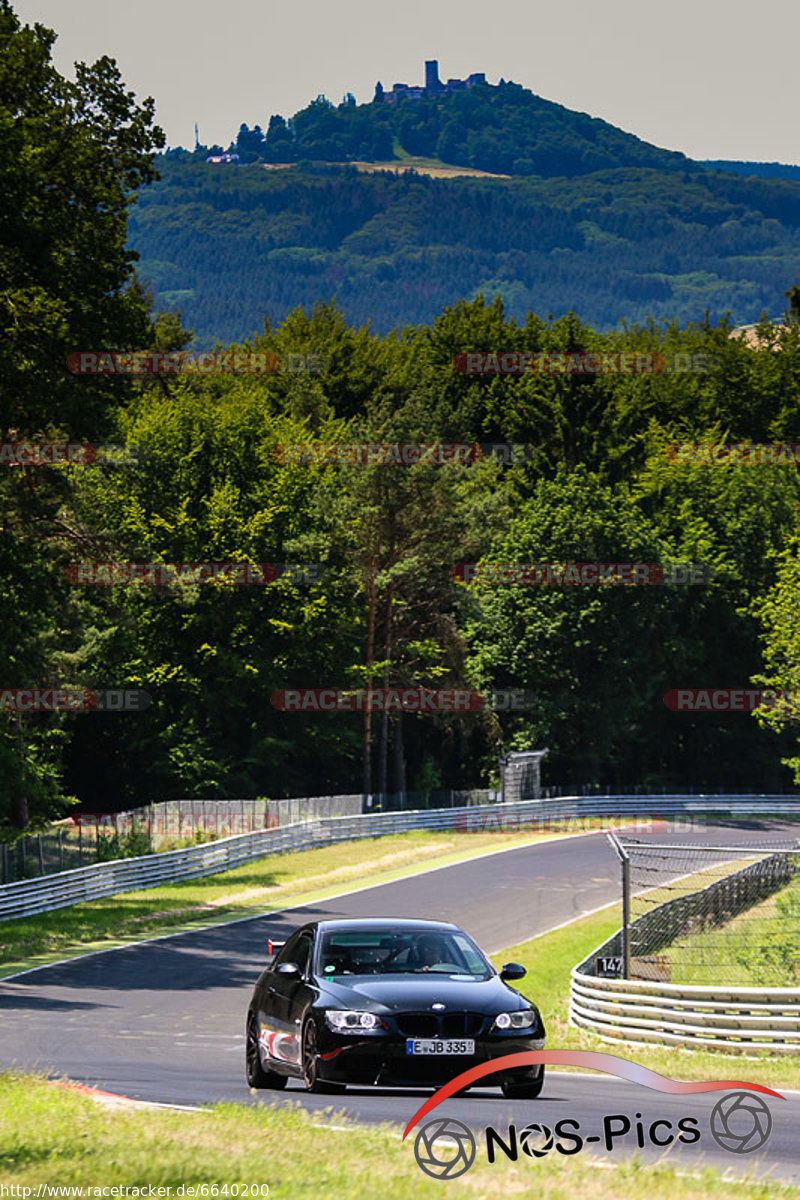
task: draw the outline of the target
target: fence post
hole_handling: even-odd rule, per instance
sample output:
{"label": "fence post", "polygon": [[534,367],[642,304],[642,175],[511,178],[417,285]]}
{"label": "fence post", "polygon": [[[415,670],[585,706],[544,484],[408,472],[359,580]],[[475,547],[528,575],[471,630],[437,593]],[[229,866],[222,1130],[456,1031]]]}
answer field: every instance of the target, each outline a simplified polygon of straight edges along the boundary
{"label": "fence post", "polygon": [[62,829],[59,825],[58,832],[59,865],[59,870],[63,872],[64,866],[63,841],[62,836]]}
{"label": "fence post", "polygon": [[630,978],[630,860],[627,854],[623,850],[622,867],[622,941],[623,975],[624,980]]}
{"label": "fence post", "polygon": [[616,835],[610,832],[607,836],[621,863],[622,907],[621,949],[622,965],[622,977],[626,979],[630,978],[630,858]]}

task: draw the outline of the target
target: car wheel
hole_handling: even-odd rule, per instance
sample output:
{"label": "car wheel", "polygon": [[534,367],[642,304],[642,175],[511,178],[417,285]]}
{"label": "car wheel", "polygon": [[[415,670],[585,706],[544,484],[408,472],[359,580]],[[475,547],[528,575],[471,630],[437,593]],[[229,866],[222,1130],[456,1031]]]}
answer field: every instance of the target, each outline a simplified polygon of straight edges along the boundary
{"label": "car wheel", "polygon": [[321,1080],[318,1075],[318,1057],[316,1035],[316,1028],[313,1018],[308,1018],[303,1029],[302,1044],[302,1063],[303,1077],[307,1091],[319,1094],[337,1094],[345,1090],[343,1085]]}
{"label": "car wheel", "polygon": [[537,1080],[518,1082],[507,1080],[501,1084],[503,1096],[509,1099],[533,1099],[539,1096],[543,1088],[545,1073],[543,1066]]}
{"label": "car wheel", "polygon": [[255,1016],[251,1011],[248,1015],[246,1030],[246,1076],[248,1084],[251,1088],[264,1089],[270,1088],[279,1090],[285,1088],[287,1083],[287,1077],[276,1072],[266,1070],[261,1063],[259,1051],[257,1025]]}

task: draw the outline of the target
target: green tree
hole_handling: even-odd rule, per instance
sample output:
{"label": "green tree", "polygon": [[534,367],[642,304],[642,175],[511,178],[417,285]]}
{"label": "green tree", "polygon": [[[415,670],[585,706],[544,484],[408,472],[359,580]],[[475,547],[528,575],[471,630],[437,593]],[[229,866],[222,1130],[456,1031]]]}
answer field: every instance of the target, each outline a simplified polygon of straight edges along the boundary
{"label": "green tree", "polygon": [[[755,683],[782,693],[776,700],[761,707],[756,715],[761,724],[776,731],[789,733],[794,742],[800,741],[798,726],[800,719],[800,555],[800,541],[794,540],[782,556],[775,585],[754,607],[763,627],[764,655],[764,670],[753,678]],[[794,753],[782,761],[793,770],[795,782],[800,782],[800,753]]]}
{"label": "green tree", "polygon": [[[132,275],[136,255],[126,247],[126,216],[135,188],[153,179],[152,152],[164,139],[153,123],[153,100],[139,106],[124,88],[114,60],[104,57],[91,66],[77,63],[74,83],[61,77],[50,61],[55,34],[41,25],[22,26],[8,0],[0,0],[0,365],[0,441],[104,441],[113,430],[117,409],[132,392],[127,381],[105,377],[80,378],[67,369],[67,356],[79,351],[147,346],[150,326],[147,304]],[[82,604],[66,593],[60,569],[71,548],[88,547],[93,539],[75,520],[70,471],[48,466],[3,466],[0,475],[0,557],[8,569],[0,596],[0,678],[6,688],[82,683],[75,675],[97,657],[96,640]],[[0,822],[24,826],[53,812],[62,797],[61,758],[67,718],[0,713],[0,749],[4,779],[11,784],[0,799]]]}

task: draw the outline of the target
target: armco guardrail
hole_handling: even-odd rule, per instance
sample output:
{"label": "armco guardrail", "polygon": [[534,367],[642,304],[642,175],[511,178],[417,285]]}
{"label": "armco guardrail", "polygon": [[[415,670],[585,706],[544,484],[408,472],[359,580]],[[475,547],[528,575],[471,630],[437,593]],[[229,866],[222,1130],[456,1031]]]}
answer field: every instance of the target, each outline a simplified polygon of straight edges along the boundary
{"label": "armco guardrail", "polygon": [[214,874],[269,854],[304,849],[356,838],[375,837],[417,829],[457,829],[469,831],[517,828],[596,817],[635,817],[641,814],[685,819],[733,816],[800,816],[800,797],[599,796],[595,797],[562,797],[557,799],[332,817],[227,838],[195,847],[93,865],[34,879],[0,886],[0,920],[24,917],[121,892]]}
{"label": "armco guardrail", "polygon": [[[800,1054],[800,988],[718,985],[708,986],[675,984],[657,980],[604,978],[593,973],[597,957],[622,957],[623,950],[621,929],[576,967],[571,973],[569,1012],[570,1023],[614,1042],[644,1042],[741,1052],[764,1050],[785,1054]],[[796,871],[791,854],[774,853],[698,891],[661,904],[630,926],[631,943],[641,955],[651,954],[669,944],[698,912],[706,912],[709,897],[726,912],[735,913],[765,897],[790,880]]]}
{"label": "armco guardrail", "polygon": [[599,1035],[605,1040],[617,1042],[645,1042],[742,1052],[768,1050],[773,1053],[800,1053],[800,990],[791,988],[770,988],[682,985],[640,980],[605,979],[585,974],[576,969],[572,973],[570,995],[570,1023]]}

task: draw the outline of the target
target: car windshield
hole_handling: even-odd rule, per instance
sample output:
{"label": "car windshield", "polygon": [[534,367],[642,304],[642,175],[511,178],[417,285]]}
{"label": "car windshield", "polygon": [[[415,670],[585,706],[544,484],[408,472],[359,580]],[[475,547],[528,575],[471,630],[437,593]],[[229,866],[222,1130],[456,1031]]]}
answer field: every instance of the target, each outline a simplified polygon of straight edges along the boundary
{"label": "car windshield", "polygon": [[443,974],[487,978],[493,970],[478,948],[464,933],[444,930],[403,930],[392,932],[371,929],[349,930],[325,932],[321,940],[318,968],[319,973],[327,977],[346,975],[375,975],[398,974],[404,975]]}

